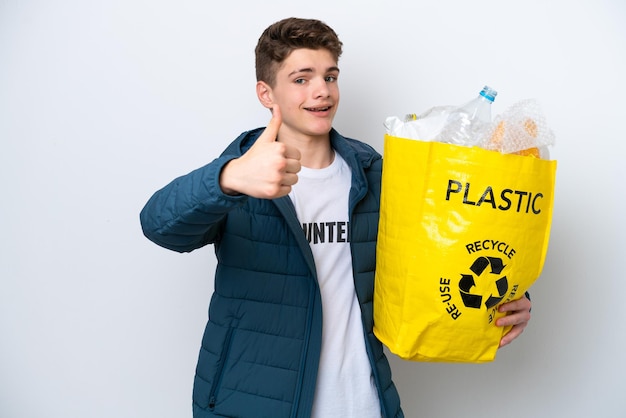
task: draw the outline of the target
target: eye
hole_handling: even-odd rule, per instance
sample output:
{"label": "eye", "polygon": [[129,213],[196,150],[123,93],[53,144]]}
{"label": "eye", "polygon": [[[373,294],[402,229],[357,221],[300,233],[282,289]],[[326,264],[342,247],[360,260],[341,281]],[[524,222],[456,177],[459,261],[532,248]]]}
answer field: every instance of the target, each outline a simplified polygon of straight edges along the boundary
{"label": "eye", "polygon": [[333,83],[337,81],[337,76],[331,75],[327,76],[326,75],[325,80],[326,82]]}
{"label": "eye", "polygon": [[304,84],[306,81],[307,80],[303,78],[299,78],[294,80],[294,83],[299,84]]}

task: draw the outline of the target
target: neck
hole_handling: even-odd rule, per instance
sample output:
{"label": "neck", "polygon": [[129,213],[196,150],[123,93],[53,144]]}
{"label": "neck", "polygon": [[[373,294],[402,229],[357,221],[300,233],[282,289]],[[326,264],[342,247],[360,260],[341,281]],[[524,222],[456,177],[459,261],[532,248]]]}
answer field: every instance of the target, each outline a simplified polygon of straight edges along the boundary
{"label": "neck", "polygon": [[296,148],[300,151],[301,157],[300,161],[301,165],[308,168],[317,169],[328,167],[334,160],[335,153],[330,143],[330,138],[328,134],[323,136],[306,137],[279,136],[278,140]]}
{"label": "neck", "polygon": [[299,148],[301,155],[301,164],[305,167],[315,169],[319,169],[327,167],[334,161],[335,155],[334,151],[330,145],[330,141],[325,141],[324,145],[316,144],[317,145],[309,144],[309,147]]}

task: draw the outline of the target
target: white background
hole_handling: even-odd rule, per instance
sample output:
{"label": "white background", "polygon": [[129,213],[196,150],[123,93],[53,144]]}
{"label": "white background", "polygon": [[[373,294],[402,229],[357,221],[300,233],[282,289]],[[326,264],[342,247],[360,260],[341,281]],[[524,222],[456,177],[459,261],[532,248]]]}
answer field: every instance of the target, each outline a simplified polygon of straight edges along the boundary
{"label": "white background", "polygon": [[385,117],[423,111],[435,105],[465,103],[486,83],[500,91],[493,108],[495,115],[520,99],[537,98],[558,141],[551,155],[559,160],[552,236],[545,270],[533,288],[533,320],[521,338],[500,352],[495,362],[482,365],[429,364],[406,362],[390,356],[406,417],[626,417],[626,367],[624,245],[626,106],[626,4],[621,0],[531,0],[512,2],[490,0],[257,2],[164,1],[0,0],[0,418],[190,418],[192,378],[212,288],[213,250],[210,246],[183,256],[156,246],[142,236],[137,214],[152,193],[174,178],[210,161],[243,130],[266,124],[270,114],[255,99],[253,50],[260,32],[272,22],[290,16],[321,18],[335,28],[346,47],[340,63],[342,102],[335,124],[341,133],[367,141],[381,151]]}

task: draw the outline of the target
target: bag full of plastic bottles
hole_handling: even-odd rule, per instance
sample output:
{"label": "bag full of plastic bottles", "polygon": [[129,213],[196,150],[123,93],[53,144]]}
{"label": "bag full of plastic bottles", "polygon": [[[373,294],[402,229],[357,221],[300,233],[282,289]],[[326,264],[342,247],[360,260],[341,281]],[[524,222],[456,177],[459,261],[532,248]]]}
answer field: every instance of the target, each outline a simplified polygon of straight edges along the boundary
{"label": "bag full of plastic bottles", "polygon": [[495,117],[491,118],[491,105],[498,93],[486,86],[475,99],[462,106],[437,106],[421,114],[386,118],[386,128],[374,300],[374,333],[394,353],[406,360],[480,363],[494,360],[502,337],[510,328],[495,326],[496,320],[505,314],[498,311],[500,304],[522,297],[541,274],[549,242],[557,162],[549,159],[548,151],[555,139],[536,100],[522,100]]}

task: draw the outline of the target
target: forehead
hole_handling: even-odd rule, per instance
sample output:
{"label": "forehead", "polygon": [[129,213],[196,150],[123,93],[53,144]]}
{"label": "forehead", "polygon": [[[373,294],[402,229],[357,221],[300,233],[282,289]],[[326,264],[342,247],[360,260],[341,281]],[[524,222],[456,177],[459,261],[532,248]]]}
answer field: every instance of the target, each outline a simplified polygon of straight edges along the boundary
{"label": "forehead", "polygon": [[326,72],[332,70],[338,70],[336,61],[331,52],[325,49],[319,49],[315,50],[311,49],[294,49],[282,63],[279,68],[279,73],[288,74],[301,71]]}

